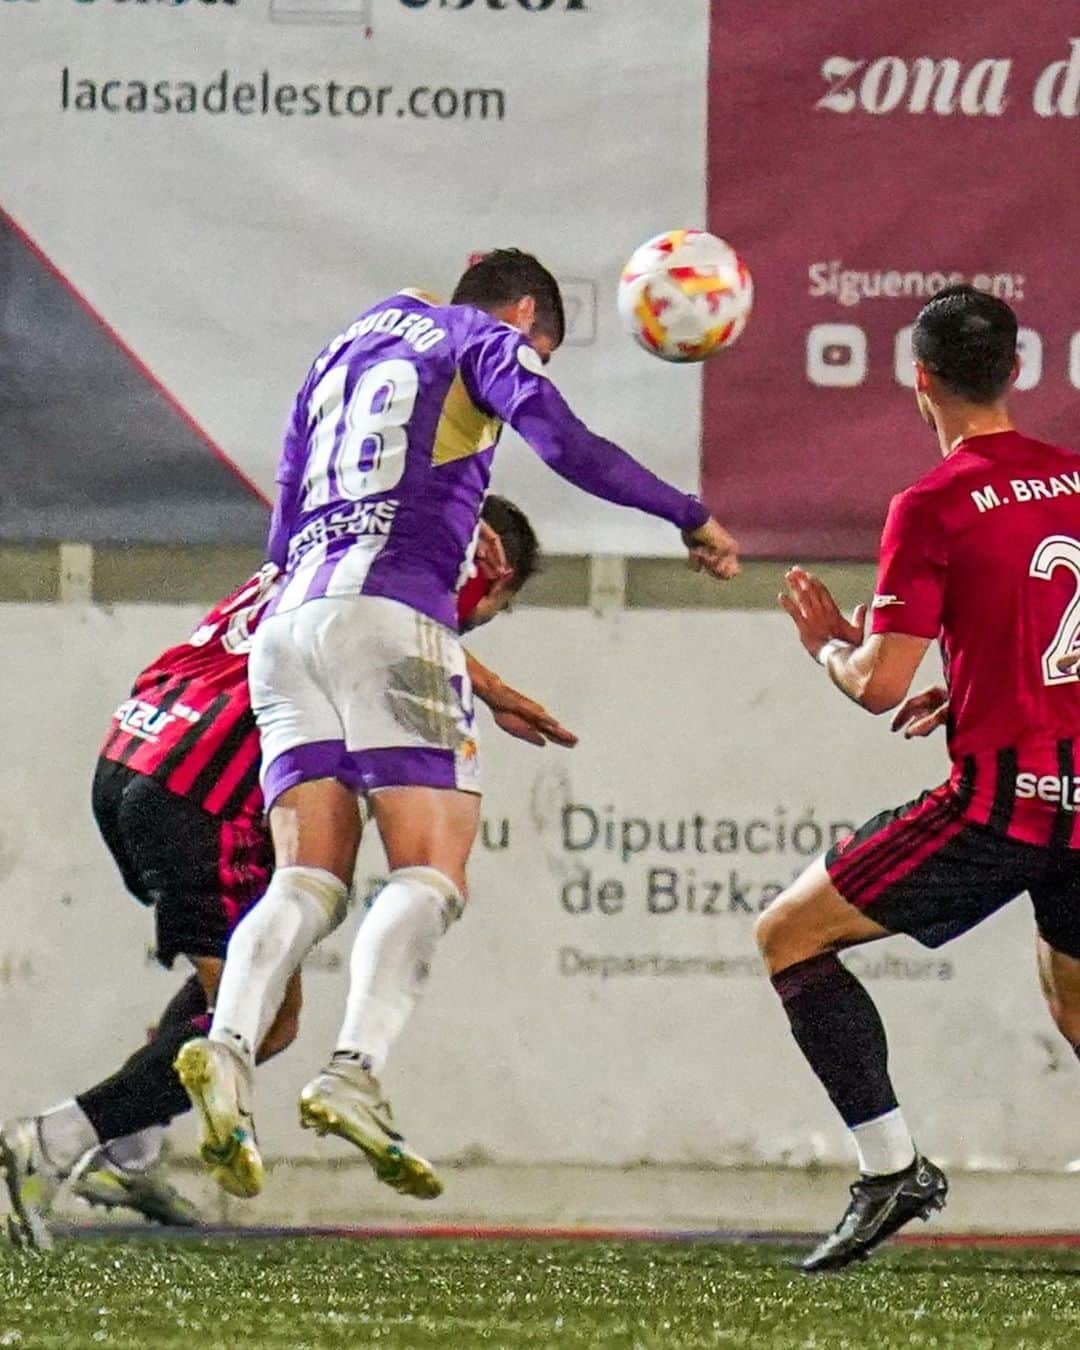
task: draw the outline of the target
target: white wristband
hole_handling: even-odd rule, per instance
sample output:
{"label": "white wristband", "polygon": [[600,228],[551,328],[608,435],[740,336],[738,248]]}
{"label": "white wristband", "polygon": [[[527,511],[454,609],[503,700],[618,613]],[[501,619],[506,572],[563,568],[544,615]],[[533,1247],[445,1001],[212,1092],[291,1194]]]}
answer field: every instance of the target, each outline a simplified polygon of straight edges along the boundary
{"label": "white wristband", "polygon": [[832,653],[841,649],[849,647],[850,644],[841,639],[833,638],[826,642],[820,649],[815,659],[824,667],[828,668],[829,660]]}

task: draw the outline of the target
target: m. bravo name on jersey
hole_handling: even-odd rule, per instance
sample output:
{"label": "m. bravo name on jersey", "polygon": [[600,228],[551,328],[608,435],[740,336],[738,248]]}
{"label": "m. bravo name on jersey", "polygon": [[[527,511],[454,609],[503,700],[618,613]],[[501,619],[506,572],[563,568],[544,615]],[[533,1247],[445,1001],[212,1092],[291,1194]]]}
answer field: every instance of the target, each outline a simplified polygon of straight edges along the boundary
{"label": "m. bravo name on jersey", "polygon": [[1010,495],[1000,495],[994,485],[987,484],[981,488],[972,490],[971,496],[980,513],[1006,505],[1051,500],[1060,496],[1075,495],[1080,496],[1080,471],[1047,476],[1042,478],[1018,478],[1009,480]]}

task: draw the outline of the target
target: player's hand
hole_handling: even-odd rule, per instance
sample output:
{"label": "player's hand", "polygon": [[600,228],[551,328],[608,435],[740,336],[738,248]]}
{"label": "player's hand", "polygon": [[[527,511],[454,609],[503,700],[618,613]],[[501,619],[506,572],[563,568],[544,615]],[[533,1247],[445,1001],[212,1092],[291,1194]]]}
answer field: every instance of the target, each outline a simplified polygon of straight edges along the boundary
{"label": "player's hand", "polygon": [[815,660],[823,646],[831,640],[838,639],[858,647],[863,642],[866,605],[857,605],[850,621],[844,617],[828,589],[819,578],[799,567],[793,567],[784,575],[788,591],[779,595],[779,603],[794,621],[802,644]]}
{"label": "player's hand", "polygon": [[496,582],[505,581],[513,576],[513,571],[508,562],[501,537],[488,523],[480,521],[474,558],[478,571],[487,579]]}
{"label": "player's hand", "polygon": [[738,558],[738,544],[734,537],[711,516],[698,530],[683,532],[683,539],[689,553],[689,566],[696,571],[705,571],[716,578],[724,580],[731,579],[738,575],[740,568]]}
{"label": "player's hand", "polygon": [[1056,664],[1059,671],[1063,673],[1072,673],[1080,671],[1080,650],[1078,650],[1058,659]]}
{"label": "player's hand", "polygon": [[891,731],[903,731],[905,739],[928,736],[947,722],[949,707],[949,692],[944,686],[933,686],[907,699],[896,712],[891,721]]}
{"label": "player's hand", "polygon": [[478,695],[492,711],[495,721],[506,733],[534,745],[543,746],[549,742],[571,749],[578,744],[578,737],[564,727],[541,705],[503,682],[495,681],[491,686]]}

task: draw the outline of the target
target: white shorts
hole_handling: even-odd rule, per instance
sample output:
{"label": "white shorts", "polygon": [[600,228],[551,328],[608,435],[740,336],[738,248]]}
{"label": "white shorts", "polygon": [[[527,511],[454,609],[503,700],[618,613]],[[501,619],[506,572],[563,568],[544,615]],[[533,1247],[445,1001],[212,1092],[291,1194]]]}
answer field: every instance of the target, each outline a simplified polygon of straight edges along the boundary
{"label": "white shorts", "polygon": [[295,609],[269,616],[256,629],[248,668],[252,705],[260,733],[262,753],[261,779],[267,810],[285,790],[305,781],[333,776],[359,794],[393,786],[425,786],[479,792],[479,766],[471,687],[458,634],[403,604],[378,596],[312,599]]}

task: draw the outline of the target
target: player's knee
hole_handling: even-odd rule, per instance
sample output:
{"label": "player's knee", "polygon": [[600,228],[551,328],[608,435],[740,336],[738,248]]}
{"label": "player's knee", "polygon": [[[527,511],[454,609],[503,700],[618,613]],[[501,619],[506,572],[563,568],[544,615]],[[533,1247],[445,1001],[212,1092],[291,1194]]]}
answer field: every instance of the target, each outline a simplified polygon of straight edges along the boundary
{"label": "player's knee", "polygon": [[1048,995],[1047,1004],[1050,1015],[1064,1038],[1075,1048],[1080,1047],[1080,1001]]}
{"label": "player's knee", "polygon": [[769,973],[773,974],[798,962],[809,959],[830,948],[828,943],[824,943],[802,907],[792,903],[785,903],[785,897],[781,896],[760,914],[755,924],[755,937],[759,951]]}
{"label": "player's knee", "polygon": [[467,898],[464,886],[464,876],[457,880],[449,871],[426,865],[415,865],[395,869],[388,880],[416,884],[431,889],[437,897],[443,917],[444,928],[462,916]]}
{"label": "player's knee", "polygon": [[349,887],[334,873],[322,868],[294,865],[277,869],[271,884],[282,894],[289,894],[317,915],[322,936],[328,935],[340,925],[348,913]]}
{"label": "player's knee", "polygon": [[786,916],[781,907],[775,902],[758,916],[754,928],[754,936],[759,952],[769,968],[783,943],[787,924]]}

